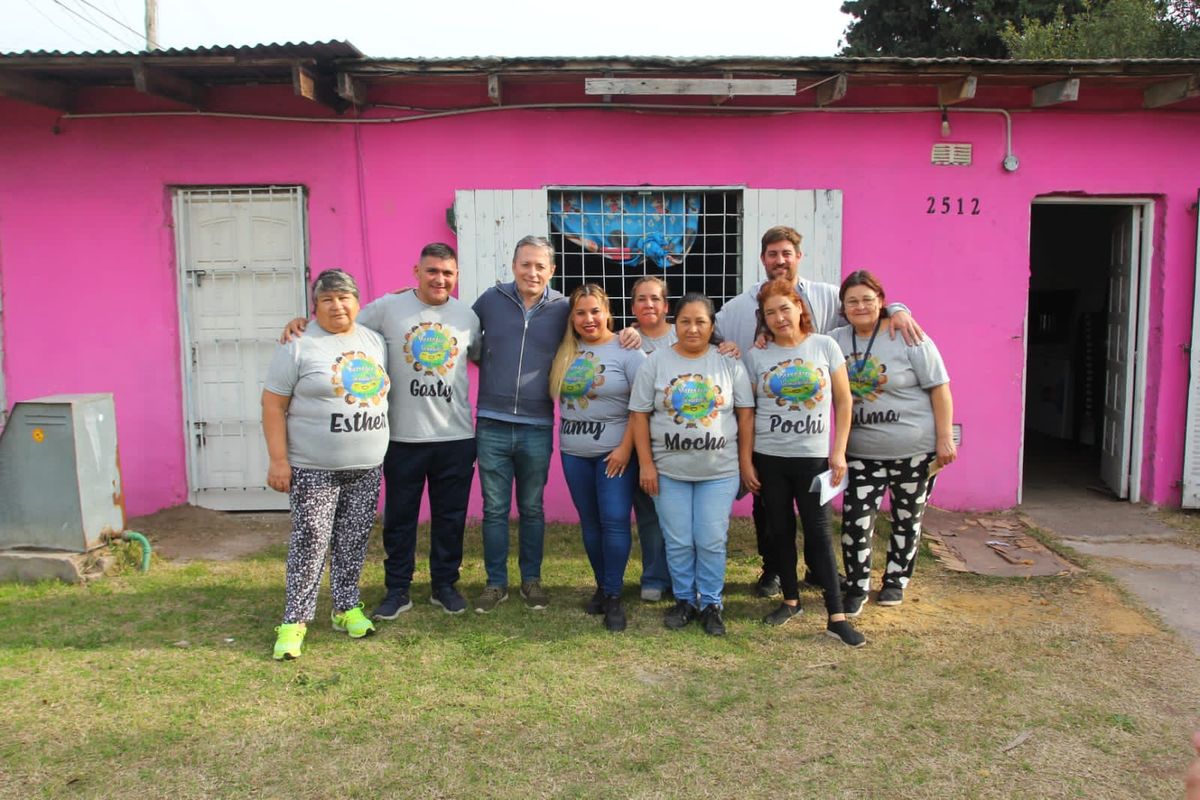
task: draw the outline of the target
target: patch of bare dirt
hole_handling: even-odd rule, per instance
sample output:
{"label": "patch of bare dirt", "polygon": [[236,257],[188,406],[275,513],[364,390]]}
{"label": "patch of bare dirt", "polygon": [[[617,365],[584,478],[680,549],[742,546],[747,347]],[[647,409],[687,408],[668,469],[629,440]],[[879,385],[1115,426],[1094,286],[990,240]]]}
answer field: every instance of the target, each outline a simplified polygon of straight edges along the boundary
{"label": "patch of bare dirt", "polygon": [[156,553],[166,559],[182,562],[197,560],[230,561],[257,553],[273,545],[287,542],[290,534],[290,516],[288,512],[221,512],[185,504],[144,516],[128,519],[126,528],[148,536]]}

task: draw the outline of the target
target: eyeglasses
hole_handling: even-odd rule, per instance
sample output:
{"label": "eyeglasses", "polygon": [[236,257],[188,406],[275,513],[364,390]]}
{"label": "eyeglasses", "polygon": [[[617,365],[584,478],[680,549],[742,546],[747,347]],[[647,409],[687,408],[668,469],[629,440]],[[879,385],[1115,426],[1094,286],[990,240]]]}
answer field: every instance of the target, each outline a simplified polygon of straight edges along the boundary
{"label": "eyeglasses", "polygon": [[851,308],[863,307],[864,308],[871,307],[877,304],[880,299],[876,296],[871,296],[873,297],[857,299],[857,298],[844,301],[844,306]]}

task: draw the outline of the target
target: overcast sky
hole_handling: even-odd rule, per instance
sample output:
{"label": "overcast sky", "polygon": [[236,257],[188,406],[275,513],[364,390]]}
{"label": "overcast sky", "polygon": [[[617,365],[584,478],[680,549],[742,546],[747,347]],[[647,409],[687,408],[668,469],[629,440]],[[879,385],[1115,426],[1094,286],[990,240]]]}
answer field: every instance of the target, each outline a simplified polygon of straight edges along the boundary
{"label": "overcast sky", "polygon": [[[668,0],[608,0],[604,2],[507,0],[158,0],[159,45],[167,48],[346,39],[371,57],[538,56],[656,55],[671,56],[743,55],[750,56],[833,56],[850,17],[839,12],[841,0],[732,0],[726,3]],[[144,39],[144,0],[0,0],[0,53],[33,50],[89,51],[142,49]]]}

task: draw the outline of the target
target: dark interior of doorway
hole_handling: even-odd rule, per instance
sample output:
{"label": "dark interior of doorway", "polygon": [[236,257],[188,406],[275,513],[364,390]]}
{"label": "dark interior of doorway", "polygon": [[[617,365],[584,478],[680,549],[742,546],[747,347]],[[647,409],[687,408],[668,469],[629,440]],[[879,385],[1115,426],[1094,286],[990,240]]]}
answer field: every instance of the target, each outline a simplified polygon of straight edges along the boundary
{"label": "dark interior of doorway", "polygon": [[1105,385],[1105,345],[1112,233],[1119,215],[1129,210],[1115,205],[1033,205],[1032,211],[1024,446],[1024,494],[1059,489],[1107,491],[1100,478],[1102,414]]}

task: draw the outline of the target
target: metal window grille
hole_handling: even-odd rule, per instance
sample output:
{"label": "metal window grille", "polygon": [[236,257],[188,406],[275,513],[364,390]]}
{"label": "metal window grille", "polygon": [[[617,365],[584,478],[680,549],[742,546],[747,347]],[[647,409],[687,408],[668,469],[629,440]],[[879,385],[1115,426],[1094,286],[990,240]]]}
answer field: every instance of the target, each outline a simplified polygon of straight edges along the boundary
{"label": "metal window grille", "polygon": [[632,311],[632,286],[642,276],[656,276],[666,281],[672,312],[675,300],[687,292],[700,292],[710,297],[717,308],[741,291],[743,245],[741,228],[742,210],[742,194],[740,190],[671,189],[663,187],[569,187],[550,189],[550,196],[561,202],[566,194],[592,191],[632,193],[647,196],[660,195],[684,193],[687,198],[698,197],[700,210],[697,235],[682,264],[664,269],[645,257],[634,267],[605,258],[601,253],[586,252],[560,231],[552,230],[552,241],[556,250],[556,274],[553,287],[567,295],[583,283],[595,283],[603,288],[611,300],[614,323],[617,330],[634,322]]}

